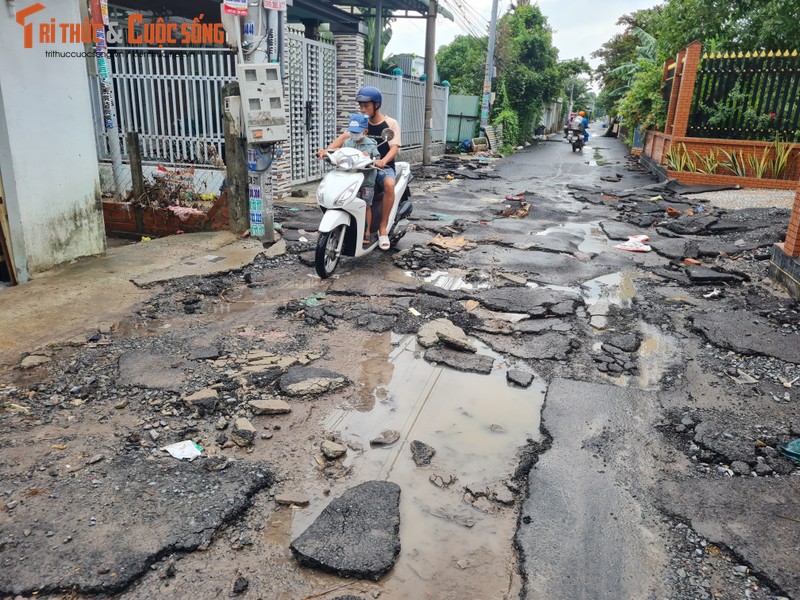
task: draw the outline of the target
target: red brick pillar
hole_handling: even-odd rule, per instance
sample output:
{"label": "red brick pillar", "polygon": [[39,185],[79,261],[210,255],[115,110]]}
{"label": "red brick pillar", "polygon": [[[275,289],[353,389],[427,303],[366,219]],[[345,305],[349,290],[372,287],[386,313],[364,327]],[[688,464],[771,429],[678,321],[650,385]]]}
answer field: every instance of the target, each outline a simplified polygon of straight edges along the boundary
{"label": "red brick pillar", "polygon": [[680,81],[674,113],[672,131],[667,133],[672,133],[674,137],[685,137],[688,127],[688,122],[691,112],[691,107],[694,91],[698,66],[700,61],[702,50],[702,43],[695,41],[686,47],[683,62],[679,59],[676,68],[680,74]]}
{"label": "red brick pillar", "polygon": [[798,182],[794,203],[784,246],[784,253],[788,256],[795,258],[800,257],[800,182]]}

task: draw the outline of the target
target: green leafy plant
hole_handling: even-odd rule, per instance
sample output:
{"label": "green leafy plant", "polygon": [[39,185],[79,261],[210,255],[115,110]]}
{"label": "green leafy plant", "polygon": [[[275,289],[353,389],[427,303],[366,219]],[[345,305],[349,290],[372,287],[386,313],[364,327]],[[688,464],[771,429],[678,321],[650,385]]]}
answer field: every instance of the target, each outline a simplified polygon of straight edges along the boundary
{"label": "green leafy plant", "polygon": [[507,144],[512,145],[518,141],[520,136],[520,122],[518,113],[511,106],[505,83],[502,83],[500,89],[500,109],[494,116],[492,120],[492,125],[497,129],[502,131],[501,136],[503,141]]}
{"label": "green leafy plant", "polygon": [[499,153],[504,156],[508,156],[514,153],[514,147],[510,144],[506,143],[501,146],[498,150]]}
{"label": "green leafy plant", "polygon": [[694,151],[693,152],[697,160],[695,162],[698,171],[705,174],[715,174],[720,165],[720,159],[715,149],[714,149],[707,155],[701,155]]}
{"label": "green leafy plant", "polygon": [[774,157],[770,163],[770,168],[773,178],[777,179],[781,179],[789,164],[791,155],[796,145],[792,143],[782,141],[778,134],[773,144],[774,150]]}
{"label": "green leafy plant", "polygon": [[748,155],[747,160],[749,164],[752,175],[759,179],[764,178],[768,171],[771,163],[770,156],[770,147],[765,147],[760,158],[759,158],[754,149],[753,155]]}
{"label": "green leafy plant", "polygon": [[677,171],[697,172],[697,167],[690,157],[684,142],[678,145],[672,144],[666,153],[665,156],[666,163],[670,170]]}
{"label": "green leafy plant", "polygon": [[743,177],[747,177],[747,171],[746,160],[742,150],[729,152],[723,149],[720,149],[721,154],[725,157],[725,161],[721,161],[720,166],[736,176]]}

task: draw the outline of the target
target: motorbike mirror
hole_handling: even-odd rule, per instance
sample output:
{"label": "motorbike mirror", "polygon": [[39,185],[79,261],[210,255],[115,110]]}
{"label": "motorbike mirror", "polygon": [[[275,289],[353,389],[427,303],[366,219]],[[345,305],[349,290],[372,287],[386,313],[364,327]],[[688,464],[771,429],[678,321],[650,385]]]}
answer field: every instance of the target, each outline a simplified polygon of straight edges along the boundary
{"label": "motorbike mirror", "polygon": [[387,142],[392,140],[395,136],[394,131],[390,129],[388,127],[384,129],[383,129],[381,133],[381,138],[385,141]]}

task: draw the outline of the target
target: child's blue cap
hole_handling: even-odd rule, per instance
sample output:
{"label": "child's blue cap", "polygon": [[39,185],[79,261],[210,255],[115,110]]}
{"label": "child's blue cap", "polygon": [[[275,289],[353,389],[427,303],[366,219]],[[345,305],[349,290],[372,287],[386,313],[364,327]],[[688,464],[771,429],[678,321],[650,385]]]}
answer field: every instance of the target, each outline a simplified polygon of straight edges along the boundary
{"label": "child's blue cap", "polygon": [[368,119],[367,115],[362,114],[352,114],[349,119],[348,131],[360,133],[361,132],[368,128]]}

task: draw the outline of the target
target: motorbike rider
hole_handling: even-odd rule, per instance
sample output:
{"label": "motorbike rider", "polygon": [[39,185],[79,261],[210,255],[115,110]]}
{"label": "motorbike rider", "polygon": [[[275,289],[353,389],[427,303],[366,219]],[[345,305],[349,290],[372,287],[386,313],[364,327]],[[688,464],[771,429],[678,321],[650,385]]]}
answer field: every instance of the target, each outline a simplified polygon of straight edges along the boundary
{"label": "motorbike rider", "polygon": [[[382,94],[376,87],[366,86],[360,89],[356,97],[361,113],[368,117],[368,130],[367,135],[377,141],[381,158],[374,163],[377,169],[376,185],[383,187],[383,200],[381,220],[379,227],[379,247],[383,250],[390,250],[390,241],[388,235],[388,221],[395,198],[395,186],[396,180],[395,161],[401,145],[401,134],[399,125],[396,120],[381,113]],[[325,148],[317,153],[320,158],[324,157],[327,151],[341,148],[349,134],[346,130]],[[387,143],[382,143],[382,131],[388,128],[394,133],[393,138]]]}
{"label": "motorbike rider", "polygon": [[580,130],[584,136],[584,143],[587,143],[589,138],[588,127],[589,129],[589,124],[588,120],[584,111],[579,111],[578,115],[581,119],[581,126]]}

